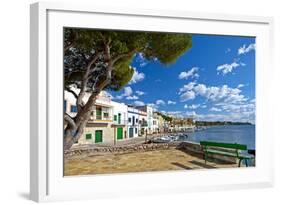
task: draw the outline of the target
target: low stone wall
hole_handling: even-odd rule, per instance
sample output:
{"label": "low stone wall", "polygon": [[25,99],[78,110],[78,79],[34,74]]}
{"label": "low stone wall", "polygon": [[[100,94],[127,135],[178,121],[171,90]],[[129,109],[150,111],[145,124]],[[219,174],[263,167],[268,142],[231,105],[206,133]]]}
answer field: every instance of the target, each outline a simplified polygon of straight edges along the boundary
{"label": "low stone wall", "polygon": [[72,156],[87,155],[93,155],[116,154],[120,154],[136,152],[140,152],[158,150],[162,150],[167,149],[174,148],[178,147],[181,143],[182,142],[171,142],[169,143],[160,143],[140,144],[134,145],[114,146],[104,147],[78,148],[72,149],[64,152],[64,156],[67,158]]}
{"label": "low stone wall", "polygon": [[[203,158],[204,155],[203,150],[200,144],[195,142],[187,141],[188,142],[183,142],[180,144],[179,144],[178,148],[192,155],[195,155],[199,157]],[[232,163],[236,163],[238,162],[236,158],[235,157],[231,157],[214,154],[208,154],[208,159],[210,159],[217,162]]]}

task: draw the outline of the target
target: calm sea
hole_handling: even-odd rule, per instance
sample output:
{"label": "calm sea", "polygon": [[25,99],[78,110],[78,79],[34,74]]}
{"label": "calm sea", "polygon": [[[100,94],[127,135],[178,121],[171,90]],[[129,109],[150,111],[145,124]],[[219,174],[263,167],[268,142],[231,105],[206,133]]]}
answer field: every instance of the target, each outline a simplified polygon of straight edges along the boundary
{"label": "calm sea", "polygon": [[249,150],[250,149],[255,149],[255,125],[234,125],[230,126],[220,126],[210,127],[204,130],[191,133],[188,134],[188,141],[200,142],[200,141],[204,140],[211,141],[226,142],[233,143],[246,144]]}

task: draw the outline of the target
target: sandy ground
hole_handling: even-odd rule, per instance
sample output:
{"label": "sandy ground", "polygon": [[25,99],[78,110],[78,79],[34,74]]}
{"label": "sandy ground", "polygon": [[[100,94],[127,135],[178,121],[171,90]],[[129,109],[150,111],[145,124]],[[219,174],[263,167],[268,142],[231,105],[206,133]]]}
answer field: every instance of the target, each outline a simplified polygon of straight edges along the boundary
{"label": "sandy ground", "polygon": [[73,157],[65,160],[64,173],[65,176],[78,175],[87,175],[100,174],[119,173],[138,172],[153,171],[181,170],[221,168],[233,167],[237,167],[237,164],[229,164],[209,162],[205,163],[201,156],[197,156],[191,155],[180,150],[174,149],[169,149],[167,150],[161,150],[142,152],[122,154],[109,154],[98,156],[85,156]]}

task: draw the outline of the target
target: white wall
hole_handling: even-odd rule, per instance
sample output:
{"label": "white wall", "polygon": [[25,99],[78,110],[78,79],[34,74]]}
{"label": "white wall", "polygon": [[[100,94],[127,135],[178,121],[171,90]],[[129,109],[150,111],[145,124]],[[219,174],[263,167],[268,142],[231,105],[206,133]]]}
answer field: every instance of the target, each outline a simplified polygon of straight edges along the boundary
{"label": "white wall", "polygon": [[[14,139],[14,143],[7,144],[7,141],[2,141],[0,150],[1,158],[0,181],[0,203],[5,205],[14,204],[35,204],[27,200],[29,189],[29,6],[28,4],[35,1],[25,0],[10,0],[8,1],[1,1],[0,14],[1,30],[0,34],[1,78],[0,82],[1,92],[0,108],[2,109],[1,114],[1,137]],[[280,85],[276,85],[276,89],[272,91],[276,107],[275,120],[273,130],[275,132],[276,146],[276,153],[275,157],[276,165],[276,188],[227,191],[200,193],[192,193],[176,195],[154,196],[149,196],[138,198],[116,199],[93,201],[74,202],[62,203],[65,204],[120,204],[124,205],[128,204],[188,204],[192,205],[209,204],[214,204],[218,205],[223,204],[233,205],[242,204],[280,204],[281,196],[280,178],[281,172],[280,166],[281,146],[281,135],[278,127],[280,127],[280,120],[277,116],[281,116],[280,107]],[[106,5],[112,7],[118,6],[123,7],[146,8],[152,9],[185,10],[230,13],[252,15],[266,15],[275,17],[275,45],[276,61],[275,67],[281,68],[280,55],[281,55],[281,16],[279,0],[263,0],[257,1],[233,0],[229,1],[221,0],[198,0],[194,1],[182,0],[165,1],[147,0],[138,1],[126,0],[105,0],[101,1],[93,0],[90,2]],[[281,76],[281,69],[274,74],[278,80]],[[16,128],[14,123],[15,115],[18,119]],[[10,130],[17,130],[16,135]],[[271,72],[271,68],[265,68]],[[83,0],[77,1],[82,4]]]}

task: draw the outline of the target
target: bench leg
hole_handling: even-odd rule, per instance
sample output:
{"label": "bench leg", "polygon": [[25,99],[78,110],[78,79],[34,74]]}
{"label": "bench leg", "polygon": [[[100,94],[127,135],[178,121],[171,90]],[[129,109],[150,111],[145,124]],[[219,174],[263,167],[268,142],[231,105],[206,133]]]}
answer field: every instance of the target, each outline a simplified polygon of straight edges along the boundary
{"label": "bench leg", "polygon": [[246,158],[245,161],[246,167],[248,167],[248,160]]}
{"label": "bench leg", "polygon": [[207,154],[205,152],[204,155],[205,165],[207,162]]}
{"label": "bench leg", "polygon": [[238,167],[241,167],[241,163],[242,159],[239,159],[239,163]]}

